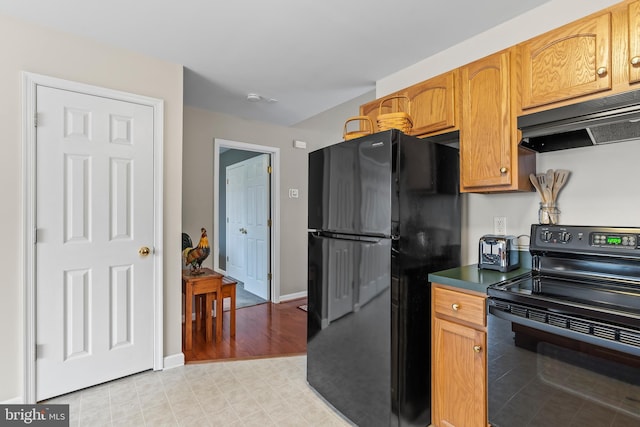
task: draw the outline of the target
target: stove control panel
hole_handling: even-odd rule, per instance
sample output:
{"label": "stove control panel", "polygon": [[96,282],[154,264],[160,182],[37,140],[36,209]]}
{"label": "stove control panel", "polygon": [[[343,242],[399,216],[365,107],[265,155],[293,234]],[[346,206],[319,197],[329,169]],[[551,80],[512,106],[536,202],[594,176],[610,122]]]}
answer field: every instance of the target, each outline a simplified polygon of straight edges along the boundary
{"label": "stove control panel", "polygon": [[609,254],[632,253],[636,256],[640,256],[640,228],[618,227],[567,226],[534,224],[531,230],[531,242],[530,249],[533,251],[537,250],[541,251],[580,252],[595,253],[604,255]]}
{"label": "stove control panel", "polygon": [[618,247],[620,246],[625,247],[636,248],[638,239],[637,240],[637,235],[632,234],[602,233],[591,233],[591,244],[599,246]]}

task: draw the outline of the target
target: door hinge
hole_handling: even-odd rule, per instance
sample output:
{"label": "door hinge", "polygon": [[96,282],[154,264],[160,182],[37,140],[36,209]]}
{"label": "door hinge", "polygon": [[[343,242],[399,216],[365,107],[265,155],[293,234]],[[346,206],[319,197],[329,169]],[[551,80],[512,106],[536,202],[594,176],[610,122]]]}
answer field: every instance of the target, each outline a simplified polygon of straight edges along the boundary
{"label": "door hinge", "polygon": [[272,221],[273,220],[269,219],[267,221],[267,226],[270,227],[272,226]]}
{"label": "door hinge", "polygon": [[38,125],[38,114],[39,113],[35,112],[34,111],[33,120],[34,127],[37,127]]}
{"label": "door hinge", "polygon": [[270,280],[272,280],[272,274],[270,273],[267,274],[267,279]]}
{"label": "door hinge", "polygon": [[229,256],[226,256],[226,261],[229,261],[230,257],[229,259]]}
{"label": "door hinge", "polygon": [[226,183],[228,186],[229,182],[229,179],[226,179]]}
{"label": "door hinge", "polygon": [[33,241],[34,244],[37,244],[38,242],[38,228],[34,228]]}
{"label": "door hinge", "polygon": [[273,170],[272,171],[272,166],[268,166],[267,169],[268,174],[271,174]]}

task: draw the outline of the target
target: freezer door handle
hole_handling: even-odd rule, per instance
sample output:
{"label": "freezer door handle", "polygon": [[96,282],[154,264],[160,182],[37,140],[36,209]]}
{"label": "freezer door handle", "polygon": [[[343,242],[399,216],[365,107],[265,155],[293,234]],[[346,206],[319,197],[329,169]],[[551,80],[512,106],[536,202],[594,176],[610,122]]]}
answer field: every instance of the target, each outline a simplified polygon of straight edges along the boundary
{"label": "freezer door handle", "polygon": [[359,236],[344,234],[335,233],[317,232],[310,233],[316,237],[332,238],[331,239],[350,241],[362,242],[371,243],[378,243],[382,241],[384,237],[368,236]]}

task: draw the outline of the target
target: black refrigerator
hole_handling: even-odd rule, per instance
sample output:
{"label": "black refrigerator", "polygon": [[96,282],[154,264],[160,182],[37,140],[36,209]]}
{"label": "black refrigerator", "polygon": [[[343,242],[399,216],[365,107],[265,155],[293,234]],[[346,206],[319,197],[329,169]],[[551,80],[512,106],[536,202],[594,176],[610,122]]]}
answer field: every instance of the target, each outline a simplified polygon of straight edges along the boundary
{"label": "black refrigerator", "polygon": [[431,420],[431,336],[430,317],[431,305],[429,273],[460,265],[461,205],[459,190],[459,154],[457,149],[409,136],[394,129],[329,146],[309,153],[307,382],[312,388],[353,424],[364,427],[387,426],[428,426]]}

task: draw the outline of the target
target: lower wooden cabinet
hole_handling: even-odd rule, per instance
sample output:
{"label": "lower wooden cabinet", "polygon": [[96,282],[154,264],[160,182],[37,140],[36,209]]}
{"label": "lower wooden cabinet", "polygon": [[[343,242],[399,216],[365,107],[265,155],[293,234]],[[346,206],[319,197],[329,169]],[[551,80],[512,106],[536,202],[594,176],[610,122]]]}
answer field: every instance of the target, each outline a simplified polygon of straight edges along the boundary
{"label": "lower wooden cabinet", "polygon": [[434,284],[432,290],[433,317],[432,322],[432,426],[437,427],[487,427],[487,412],[486,305],[484,296],[457,291]]}

